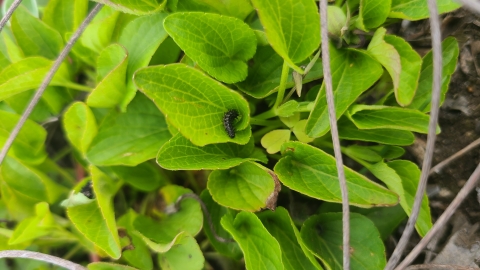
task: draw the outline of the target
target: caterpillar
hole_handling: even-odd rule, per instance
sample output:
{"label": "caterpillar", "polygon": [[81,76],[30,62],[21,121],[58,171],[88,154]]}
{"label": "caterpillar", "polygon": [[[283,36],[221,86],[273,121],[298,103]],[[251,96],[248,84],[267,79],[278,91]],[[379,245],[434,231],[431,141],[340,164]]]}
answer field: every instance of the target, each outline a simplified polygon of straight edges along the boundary
{"label": "caterpillar", "polygon": [[233,139],[235,137],[235,133],[234,122],[239,115],[238,111],[234,109],[230,109],[232,110],[228,110],[224,115],[223,120],[223,124],[226,131],[229,137]]}
{"label": "caterpillar", "polygon": [[84,194],[87,198],[92,199],[96,198],[93,190],[93,185],[92,181],[89,181],[81,188],[80,193]]}

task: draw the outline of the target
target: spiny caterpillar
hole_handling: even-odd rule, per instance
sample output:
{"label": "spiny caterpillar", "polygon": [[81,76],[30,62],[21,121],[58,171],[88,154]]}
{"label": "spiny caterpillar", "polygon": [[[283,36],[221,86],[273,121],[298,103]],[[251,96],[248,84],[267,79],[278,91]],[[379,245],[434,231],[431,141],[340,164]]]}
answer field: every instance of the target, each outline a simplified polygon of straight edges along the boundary
{"label": "spiny caterpillar", "polygon": [[233,139],[235,137],[235,133],[234,122],[239,115],[238,111],[234,109],[230,109],[232,110],[228,110],[224,115],[223,120],[223,124],[226,131],[229,137]]}

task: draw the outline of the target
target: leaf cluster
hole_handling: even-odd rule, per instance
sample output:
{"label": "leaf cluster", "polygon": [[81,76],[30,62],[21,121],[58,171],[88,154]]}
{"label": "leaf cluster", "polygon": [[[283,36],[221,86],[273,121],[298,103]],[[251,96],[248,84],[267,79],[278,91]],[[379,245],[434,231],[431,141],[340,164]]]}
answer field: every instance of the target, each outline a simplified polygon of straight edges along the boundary
{"label": "leaf cluster", "polygon": [[[336,269],[342,267],[342,235],[341,194],[332,147],[320,48],[320,17],[315,0],[94,0],[105,5],[74,46],[19,134],[0,169],[0,219],[11,221],[0,226],[0,249],[29,249],[51,253],[59,250],[63,257],[86,264],[86,254],[94,254],[103,261],[88,264],[88,269],[235,269],[244,266],[248,269]],[[336,0],[328,8],[331,65],[335,107],[343,154],[356,164],[345,170],[351,208],[351,269],[383,269],[386,263],[384,241],[411,212],[421,170],[413,162],[403,159],[404,147],[414,143],[414,133],[427,134],[432,83],[432,52],[421,57],[404,38],[389,33],[388,28],[402,19],[419,20],[429,17],[426,0]],[[61,51],[94,4],[86,0],[24,0],[0,36],[0,147],[4,144],[28,102]],[[457,62],[459,48],[455,38],[446,38],[442,44],[443,66],[442,103]],[[423,237],[432,226],[428,199],[425,194],[415,230]],[[438,0],[440,14],[450,12],[460,6],[451,0]],[[225,114],[232,109],[240,115],[232,120],[235,136],[228,136]],[[32,269],[40,264],[15,259],[15,269]],[[207,211],[202,214],[202,204],[190,198],[177,200],[187,193],[198,193]],[[6,10],[12,1],[4,1],[2,9]]]}

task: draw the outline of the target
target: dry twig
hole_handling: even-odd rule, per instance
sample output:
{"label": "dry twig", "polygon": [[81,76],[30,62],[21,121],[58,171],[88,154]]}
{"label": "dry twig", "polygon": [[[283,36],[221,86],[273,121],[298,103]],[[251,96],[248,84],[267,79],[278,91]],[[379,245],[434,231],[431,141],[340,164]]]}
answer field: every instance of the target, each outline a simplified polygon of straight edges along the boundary
{"label": "dry twig", "polygon": [[479,138],[464,148],[454,154],[446,159],[439,163],[431,169],[429,175],[433,175],[435,173],[440,173],[443,168],[451,162],[462,156],[471,150],[480,145],[480,138]]}
{"label": "dry twig", "polygon": [[3,18],[0,21],[0,32],[1,32],[8,21],[13,14],[13,13],[20,4],[21,4],[22,0],[15,0],[10,6]]}
{"label": "dry twig", "polygon": [[407,225],[392,255],[389,260],[385,269],[390,270],[394,268],[399,261],[413,231],[416,223],[427,182],[431,166],[431,162],[436,138],[436,131],[439,109],[441,87],[442,61],[442,54],[440,24],[437,6],[435,0],[428,0],[428,5],[430,16],[431,33],[432,39],[433,63],[433,84],[429,129],[427,138],[426,155],[422,167],[422,172],[415,197],[415,199],[411,214],[408,220]]}
{"label": "dry twig", "polygon": [[319,9],[321,21],[321,38],[322,60],[324,75],[324,81],[326,88],[326,94],[331,132],[338,176],[340,184],[342,199],[342,211],[343,215],[342,219],[343,227],[343,269],[348,270],[350,269],[350,246],[349,242],[350,234],[348,193],[345,176],[337,126],[333,92],[332,79],[330,64],[329,46],[328,37],[328,31],[327,27],[328,23],[327,16],[327,0],[321,0],[320,3]]}
{"label": "dry twig", "polygon": [[80,265],[64,259],[50,255],[37,252],[22,250],[6,250],[4,251],[0,251],[0,258],[26,258],[49,263],[59,266],[63,267],[70,270],[85,270],[88,269]]}

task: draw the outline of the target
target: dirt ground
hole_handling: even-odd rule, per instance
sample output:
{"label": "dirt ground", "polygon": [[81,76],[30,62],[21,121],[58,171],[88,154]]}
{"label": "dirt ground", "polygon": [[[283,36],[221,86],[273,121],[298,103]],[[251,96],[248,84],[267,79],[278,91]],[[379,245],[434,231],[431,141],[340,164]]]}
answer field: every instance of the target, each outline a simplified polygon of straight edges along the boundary
{"label": "dirt ground", "polygon": [[[443,16],[442,29],[443,38],[450,36],[456,37],[459,42],[460,53],[457,68],[452,77],[445,101],[440,111],[439,122],[442,131],[437,138],[432,167],[460,150],[480,137],[480,17],[462,9]],[[480,182],[477,189],[471,193],[454,215],[449,225],[435,243],[428,246],[426,252],[417,258],[416,263],[424,263],[435,257],[439,257],[433,263],[453,264],[478,267],[480,260],[480,252],[477,250],[480,242],[480,234],[472,224],[480,223],[480,194]],[[434,174],[429,178],[427,191],[429,195],[432,217],[434,223],[453,199],[480,162],[480,147],[477,147],[455,161],[446,166],[439,174]],[[429,22],[427,20],[413,23],[403,23],[398,32],[423,56],[430,48],[430,39]],[[421,168],[422,156],[413,149],[409,147],[409,153]],[[422,148],[426,140],[426,136],[418,136],[416,146]],[[470,253],[468,258],[455,259],[455,252]],[[407,252],[412,249],[418,241],[418,236],[413,236]],[[455,246],[454,251],[448,249],[451,243]],[[463,239],[459,240],[459,233],[464,233]],[[401,227],[397,235],[401,235]],[[394,243],[398,238],[390,240]],[[468,251],[459,250],[464,248]]]}

